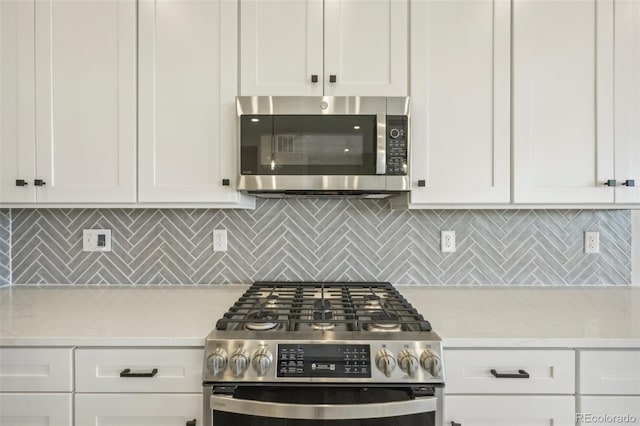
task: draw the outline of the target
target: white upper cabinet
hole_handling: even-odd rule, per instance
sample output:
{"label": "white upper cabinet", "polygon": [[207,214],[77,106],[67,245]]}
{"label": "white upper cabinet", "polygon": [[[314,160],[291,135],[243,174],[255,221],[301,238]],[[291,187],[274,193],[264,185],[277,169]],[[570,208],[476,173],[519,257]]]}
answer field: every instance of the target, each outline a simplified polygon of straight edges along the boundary
{"label": "white upper cabinet", "polygon": [[[615,201],[622,203],[640,203],[640,2],[636,0],[615,0],[615,62],[614,71],[615,81],[614,106],[615,116],[614,120],[615,136],[615,174],[618,184],[616,188]],[[629,186],[628,180],[634,180],[634,187]]]}
{"label": "white upper cabinet", "polygon": [[412,2],[411,32],[412,162],[412,205],[443,203],[508,203],[510,198],[510,2],[506,0],[465,0],[459,1],[417,0]]}
{"label": "white upper cabinet", "polygon": [[614,190],[604,183],[614,179],[614,100],[613,83],[614,63],[613,58],[614,20],[613,0],[557,0],[553,1],[515,0],[513,6],[513,177],[514,188],[513,201],[517,203],[610,203],[614,201]]}
{"label": "white upper cabinet", "polygon": [[19,0],[1,0],[0,5],[0,202],[30,203],[36,201],[36,192],[33,182],[36,175],[35,153],[34,72],[34,2]]}
{"label": "white upper cabinet", "polygon": [[408,45],[408,5],[406,0],[325,0],[324,25],[324,94],[332,96],[407,96]]}
{"label": "white upper cabinet", "polygon": [[61,0],[8,0],[0,2],[2,25],[2,78],[1,111],[2,130],[0,142],[2,177],[0,203],[38,203],[131,202],[136,200],[135,156],[136,148],[136,0],[75,1]]}
{"label": "white upper cabinet", "polygon": [[[269,96],[308,95],[322,96],[324,76],[323,71],[323,0],[240,0],[241,32],[241,95],[265,95]],[[314,75],[317,82],[312,81]]]}
{"label": "white upper cabinet", "polygon": [[407,96],[408,44],[408,0],[240,0],[241,94],[250,96],[257,95],[290,96],[306,95],[361,96]]}
{"label": "white upper cabinet", "polygon": [[163,1],[139,0],[139,202],[217,203],[221,206],[241,202],[251,203],[236,191],[238,157],[235,125],[236,121],[235,100],[237,85],[237,3],[224,0],[169,0]]}
{"label": "white upper cabinet", "polygon": [[44,186],[38,189],[37,202],[135,202],[136,195],[136,0],[75,1],[61,0],[35,0],[35,100],[37,179],[44,180]]}

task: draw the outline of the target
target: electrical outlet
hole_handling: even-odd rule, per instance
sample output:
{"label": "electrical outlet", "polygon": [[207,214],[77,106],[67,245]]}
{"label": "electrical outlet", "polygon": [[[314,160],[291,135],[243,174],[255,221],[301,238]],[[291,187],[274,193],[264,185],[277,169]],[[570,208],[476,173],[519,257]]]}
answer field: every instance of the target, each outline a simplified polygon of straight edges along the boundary
{"label": "electrical outlet", "polygon": [[227,252],[227,229],[217,229],[213,231],[213,248],[214,252]]}
{"label": "electrical outlet", "polygon": [[93,229],[83,229],[83,252],[111,252],[111,230]]}
{"label": "electrical outlet", "polygon": [[599,231],[586,231],[584,234],[584,253],[599,253]]}
{"label": "electrical outlet", "polygon": [[445,253],[446,252],[456,252],[456,246],[455,231],[441,231],[441,252]]}

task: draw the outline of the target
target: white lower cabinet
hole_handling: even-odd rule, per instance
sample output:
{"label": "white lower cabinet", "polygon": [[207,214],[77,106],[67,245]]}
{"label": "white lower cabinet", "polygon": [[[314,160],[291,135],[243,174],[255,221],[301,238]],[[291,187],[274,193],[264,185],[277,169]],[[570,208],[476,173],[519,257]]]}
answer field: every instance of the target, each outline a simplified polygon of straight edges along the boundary
{"label": "white lower cabinet", "polygon": [[202,425],[202,393],[197,394],[76,394],[75,415],[75,426],[184,426],[189,422],[195,421],[196,426]]}
{"label": "white lower cabinet", "polygon": [[40,426],[44,425],[59,426],[72,426],[72,393],[66,393],[53,394],[25,393],[4,393],[0,395],[0,425],[5,426]]}
{"label": "white lower cabinet", "polygon": [[633,396],[582,396],[578,398],[576,421],[577,425],[588,424],[609,425],[632,424],[636,423],[640,421],[640,396],[635,395]]}
{"label": "white lower cabinet", "polygon": [[445,425],[476,426],[573,426],[575,422],[575,400],[573,396],[475,396],[459,396],[447,396],[445,400]]}

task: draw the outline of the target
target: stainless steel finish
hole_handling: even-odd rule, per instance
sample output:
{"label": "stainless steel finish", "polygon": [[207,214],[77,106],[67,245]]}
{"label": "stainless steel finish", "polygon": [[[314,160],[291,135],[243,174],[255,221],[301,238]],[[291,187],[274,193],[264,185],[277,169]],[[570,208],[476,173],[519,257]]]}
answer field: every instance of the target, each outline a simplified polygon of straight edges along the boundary
{"label": "stainless steel finish", "polygon": [[231,356],[229,363],[233,376],[236,378],[242,377],[248,368],[249,364],[249,359],[247,351],[241,348],[235,351]]}
{"label": "stainless steel finish", "polygon": [[258,376],[261,377],[265,375],[268,372],[272,365],[272,355],[270,351],[265,348],[259,348],[254,354],[252,358],[252,364],[253,368]]}
{"label": "stainless steel finish", "polygon": [[398,362],[400,369],[406,373],[410,376],[413,376],[417,372],[420,367],[420,364],[414,352],[408,349],[403,349],[398,356]]}
{"label": "stainless steel finish", "polygon": [[390,377],[396,366],[396,361],[392,353],[387,349],[382,349],[378,351],[376,356],[375,361],[377,367],[386,377]]}
{"label": "stainless steel finish", "polygon": [[442,372],[442,362],[440,357],[431,349],[427,349],[421,353],[421,360],[420,360],[422,367],[434,377],[440,376]]}
{"label": "stainless steel finish", "polygon": [[376,137],[377,141],[376,156],[376,174],[380,175],[384,175],[386,171],[386,114],[382,113],[377,113],[377,133]]}
{"label": "stainless steel finish", "polygon": [[[410,97],[314,97],[242,96],[236,98],[237,115],[277,115],[281,114],[294,115],[375,115],[377,132],[376,141],[376,175],[356,175],[342,176],[326,175],[322,176],[308,175],[301,176],[285,175],[241,175],[238,184],[238,190],[258,195],[262,193],[270,198],[278,198],[287,196],[280,191],[344,191],[391,192],[405,192],[410,190],[410,169],[405,176],[394,175],[386,176],[386,115],[406,115],[410,117]],[[407,138],[407,149],[410,153],[410,129]],[[238,120],[238,135],[240,135],[240,120]]]}
{"label": "stainless steel finish", "polygon": [[437,397],[425,397],[407,401],[366,404],[316,404],[312,405],[298,404],[292,404],[235,399],[231,396],[213,394],[210,398],[210,406],[211,410],[271,418],[309,420],[336,420],[386,418],[436,411],[437,406]]}
{"label": "stainless steel finish", "polygon": [[[221,347],[231,354],[241,348],[248,354],[253,354],[263,348],[274,355],[273,363],[277,364],[277,345],[282,343],[317,344],[365,344],[370,346],[371,378],[339,378],[339,380],[320,377],[304,378],[293,377],[283,378],[277,377],[275,368],[270,369],[265,375],[259,376],[253,368],[245,371],[242,377],[242,382],[263,383],[333,383],[337,382],[355,384],[387,383],[394,384],[441,384],[445,381],[442,369],[435,376],[420,368],[413,376],[408,376],[403,370],[395,369],[389,377],[376,368],[376,354],[382,349],[388,350],[395,359],[405,348],[417,354],[429,351],[440,359],[442,352],[440,337],[435,332],[367,333],[330,331],[318,332],[302,332],[272,331],[265,333],[257,331],[213,331],[206,340],[205,353],[209,354]],[[226,370],[217,376],[211,375],[209,368],[204,369],[204,382],[231,383],[239,383],[238,377],[234,376],[233,365],[229,364]],[[268,334],[269,339],[263,339]]]}
{"label": "stainless steel finish", "polygon": [[221,372],[225,370],[227,363],[227,352],[221,348],[217,348],[207,359],[207,365],[212,375],[216,376]]}

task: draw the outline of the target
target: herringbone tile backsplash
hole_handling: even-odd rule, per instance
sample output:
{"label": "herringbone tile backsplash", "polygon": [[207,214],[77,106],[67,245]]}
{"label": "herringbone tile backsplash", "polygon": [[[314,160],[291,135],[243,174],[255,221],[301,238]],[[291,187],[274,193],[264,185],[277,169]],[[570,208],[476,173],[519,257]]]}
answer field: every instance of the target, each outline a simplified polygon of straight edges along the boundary
{"label": "herringbone tile backsplash", "polygon": [[11,280],[10,275],[10,227],[11,223],[10,218],[10,211],[7,209],[0,209],[0,286],[4,286],[10,284]]}
{"label": "herringbone tile backsplash", "polygon": [[[357,200],[259,200],[256,210],[64,209],[20,209],[12,211],[13,282],[18,283],[82,283],[181,284],[248,283],[254,280],[379,280],[410,284],[628,284],[631,279],[631,228],[629,211],[557,210],[457,210],[391,211],[385,201]],[[82,228],[112,228],[113,253],[83,253]],[[599,255],[583,254],[583,234],[585,230],[600,230],[601,251]],[[441,230],[455,230],[457,238],[457,253],[444,254],[439,251]],[[212,229],[228,229],[228,252],[215,254],[212,250]]]}

